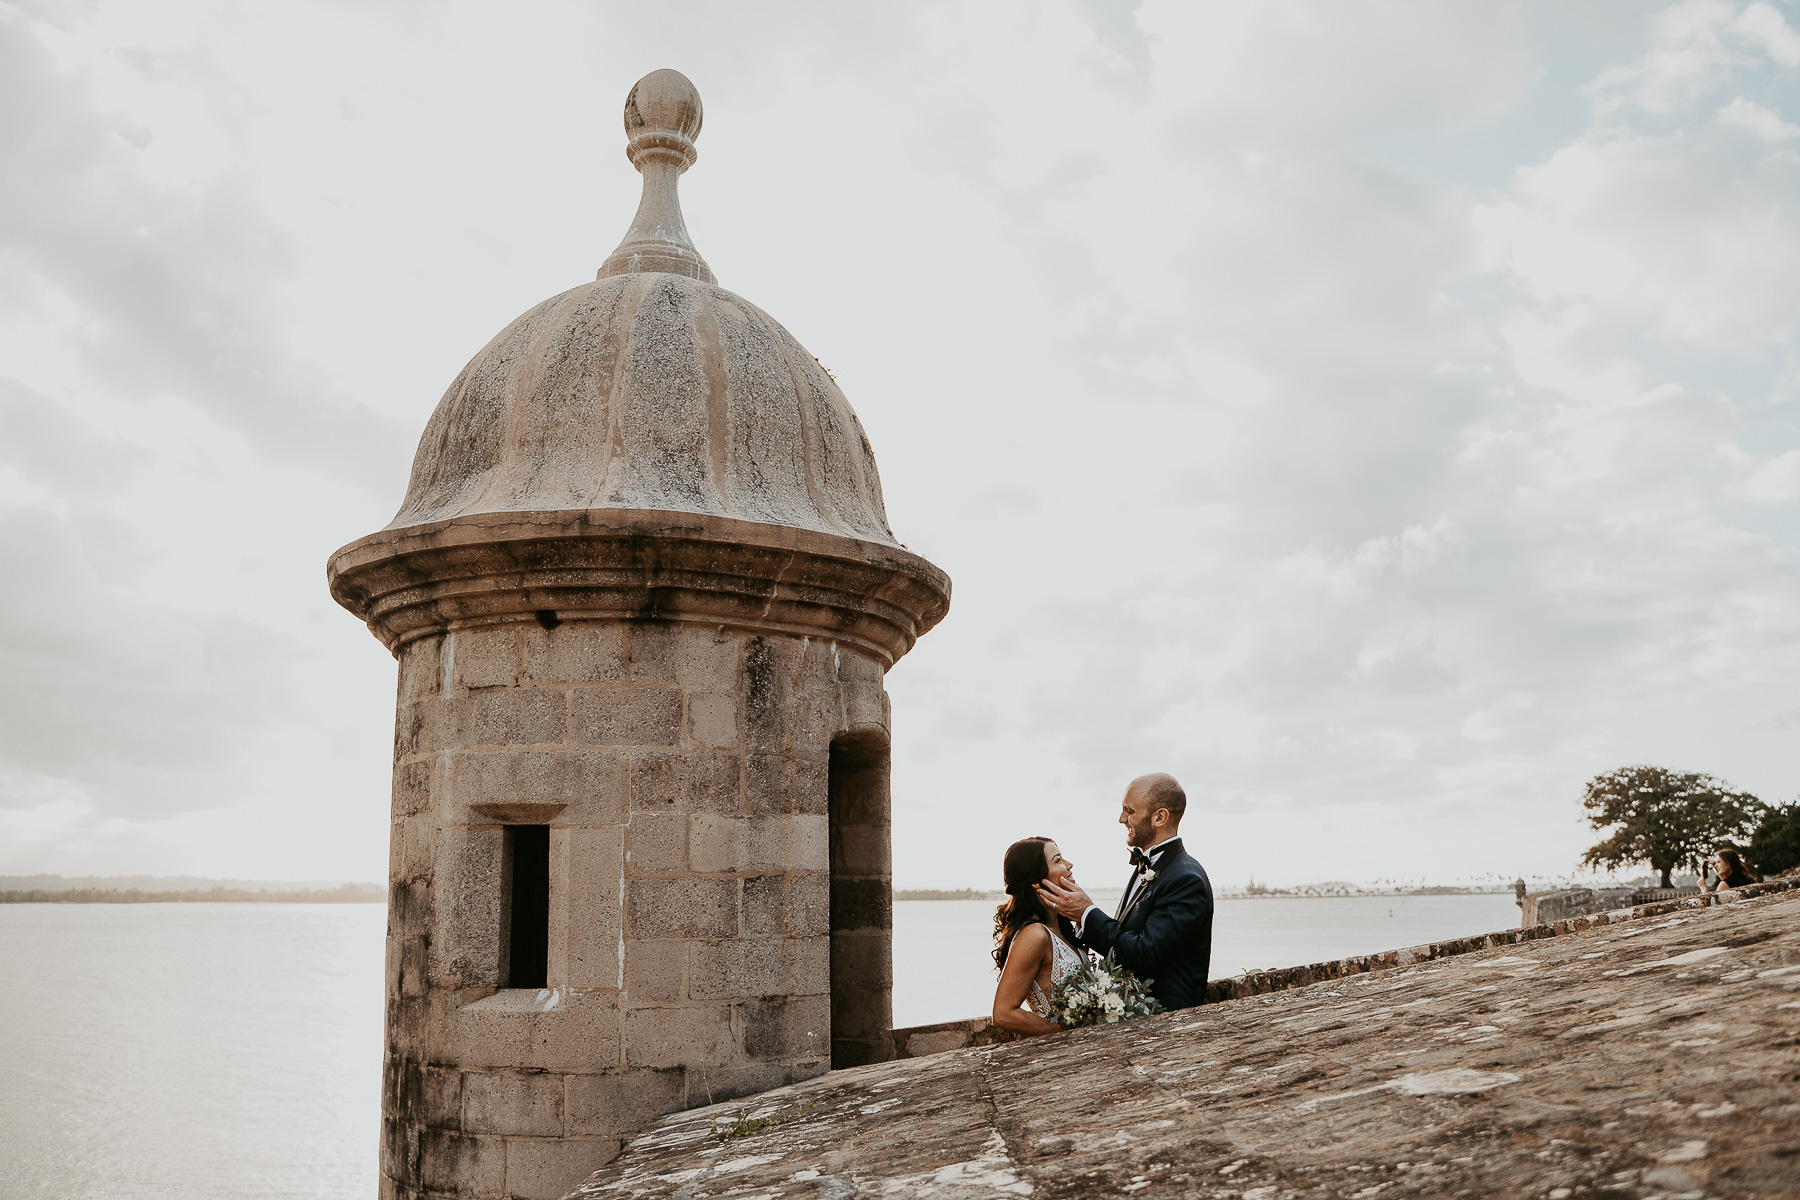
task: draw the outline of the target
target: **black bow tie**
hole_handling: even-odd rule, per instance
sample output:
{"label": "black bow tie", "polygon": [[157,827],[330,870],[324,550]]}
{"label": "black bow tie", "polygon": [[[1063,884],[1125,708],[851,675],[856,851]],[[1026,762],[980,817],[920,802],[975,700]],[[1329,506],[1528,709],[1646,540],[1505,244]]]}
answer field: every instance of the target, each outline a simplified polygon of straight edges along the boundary
{"label": "black bow tie", "polygon": [[1130,863],[1136,870],[1153,870],[1153,861],[1141,848],[1132,847],[1131,852]]}

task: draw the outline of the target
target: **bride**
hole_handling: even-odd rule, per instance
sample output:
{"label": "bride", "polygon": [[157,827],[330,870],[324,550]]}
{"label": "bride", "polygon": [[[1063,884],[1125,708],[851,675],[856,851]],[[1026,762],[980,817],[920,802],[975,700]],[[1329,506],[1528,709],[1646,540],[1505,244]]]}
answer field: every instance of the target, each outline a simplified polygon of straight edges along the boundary
{"label": "bride", "polygon": [[994,957],[1000,976],[993,1005],[992,1024],[998,1028],[1029,1035],[1057,1033],[1062,1027],[1050,1019],[1050,1002],[1068,978],[1085,960],[1084,952],[1077,947],[1075,926],[1066,918],[1044,909],[1033,886],[1047,879],[1061,882],[1072,878],[1073,864],[1064,858],[1054,840],[1034,836],[1014,843],[1004,855],[1003,871],[1008,899],[996,910],[994,930]]}

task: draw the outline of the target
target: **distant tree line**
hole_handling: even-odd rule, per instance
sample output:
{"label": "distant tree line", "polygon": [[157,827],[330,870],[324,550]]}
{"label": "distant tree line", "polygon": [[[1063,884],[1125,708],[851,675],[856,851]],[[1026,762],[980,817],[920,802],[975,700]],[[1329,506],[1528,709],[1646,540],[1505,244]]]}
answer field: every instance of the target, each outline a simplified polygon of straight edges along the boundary
{"label": "distant tree line", "polygon": [[1800,802],[1772,806],[1709,775],[1638,764],[1603,773],[1587,782],[1583,802],[1586,818],[1594,829],[1608,832],[1608,837],[1586,850],[1581,859],[1585,865],[1613,869],[1644,863],[1660,874],[1660,887],[1671,888],[1671,871],[1689,865],[1703,878],[1710,858],[1721,848],[1737,849],[1752,872],[1764,878],[1800,866]]}
{"label": "distant tree line", "polygon": [[40,889],[0,891],[0,903],[147,903],[192,902],[365,903],[385,901],[383,891],[353,884],[347,884],[335,889],[304,889],[273,891],[215,887],[211,889],[178,891],[148,891],[133,889]]}

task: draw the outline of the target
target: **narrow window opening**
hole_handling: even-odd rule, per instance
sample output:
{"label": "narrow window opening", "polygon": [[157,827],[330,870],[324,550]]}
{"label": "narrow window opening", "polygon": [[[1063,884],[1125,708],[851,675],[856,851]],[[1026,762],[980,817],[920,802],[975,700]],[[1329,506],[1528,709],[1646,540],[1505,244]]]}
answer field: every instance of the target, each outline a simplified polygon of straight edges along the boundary
{"label": "narrow window opening", "polygon": [[545,825],[510,825],[504,827],[504,888],[507,910],[503,927],[508,932],[504,973],[507,988],[546,988],[549,912],[549,827]]}
{"label": "narrow window opening", "polygon": [[830,746],[828,810],[829,815],[831,978],[831,1064],[834,1069],[892,1060],[892,918],[890,837],[889,750],[886,738],[873,730],[839,736]]}

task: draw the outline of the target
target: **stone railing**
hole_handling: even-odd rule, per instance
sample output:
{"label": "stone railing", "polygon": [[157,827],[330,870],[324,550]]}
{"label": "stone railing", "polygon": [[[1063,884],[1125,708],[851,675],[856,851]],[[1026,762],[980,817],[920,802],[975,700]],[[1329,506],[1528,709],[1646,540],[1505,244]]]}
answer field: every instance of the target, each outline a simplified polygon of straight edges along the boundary
{"label": "stone railing", "polygon": [[1658,888],[1642,888],[1633,893],[1633,904],[1639,905],[1659,902],[1699,894],[1699,887],[1673,887],[1668,889]]}
{"label": "stone railing", "polygon": [[[1741,888],[1712,893],[1687,893],[1663,900],[1519,928],[1297,967],[1249,973],[1209,982],[1206,1003],[1218,1003],[1308,986],[1356,975],[1571,934],[1582,930],[1800,889],[1800,872],[1788,872],[1785,876]],[[897,1059],[1013,1041],[1021,1036],[992,1028],[986,1017],[893,1030]]]}
{"label": "stone railing", "polygon": [[1000,1044],[1021,1039],[1022,1035],[993,1027],[989,1019],[984,1017],[894,1030],[895,1058],[900,1059],[913,1058],[949,1050]]}
{"label": "stone railing", "polygon": [[1580,916],[1609,911],[1638,902],[1634,890],[1629,888],[1600,889],[1569,888],[1525,895],[1518,900],[1521,910],[1520,928],[1528,928]]}
{"label": "stone railing", "polygon": [[1600,912],[1615,911],[1622,907],[1653,903],[1698,894],[1698,888],[1652,889],[1611,888],[1605,889],[1572,888],[1526,895],[1519,899],[1521,910],[1521,929]]}

